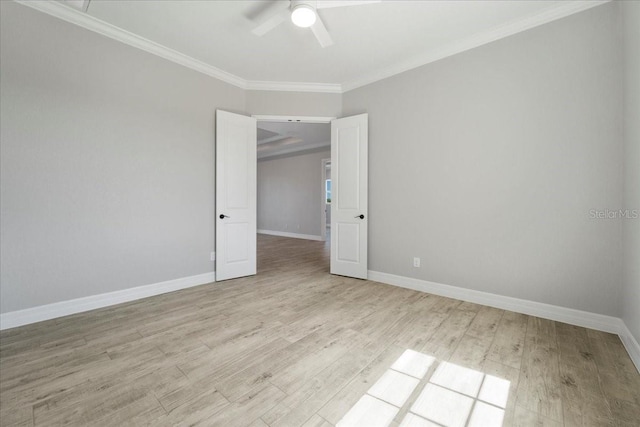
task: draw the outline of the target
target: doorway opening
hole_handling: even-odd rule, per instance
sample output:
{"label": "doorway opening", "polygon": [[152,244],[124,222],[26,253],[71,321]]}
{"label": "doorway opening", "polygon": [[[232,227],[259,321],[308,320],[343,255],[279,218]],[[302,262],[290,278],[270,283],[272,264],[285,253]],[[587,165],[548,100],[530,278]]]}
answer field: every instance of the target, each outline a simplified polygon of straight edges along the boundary
{"label": "doorway opening", "polygon": [[[254,116],[257,120],[257,213],[258,269],[263,271],[269,268],[261,260],[261,248],[268,253],[262,256],[273,264],[279,252],[283,257],[293,246],[302,250],[308,249],[311,256],[322,258],[323,269],[329,270],[330,240],[327,224],[331,219],[330,192],[327,200],[327,181],[330,177],[331,149],[331,117],[306,117]],[[313,250],[316,245],[319,249]]]}

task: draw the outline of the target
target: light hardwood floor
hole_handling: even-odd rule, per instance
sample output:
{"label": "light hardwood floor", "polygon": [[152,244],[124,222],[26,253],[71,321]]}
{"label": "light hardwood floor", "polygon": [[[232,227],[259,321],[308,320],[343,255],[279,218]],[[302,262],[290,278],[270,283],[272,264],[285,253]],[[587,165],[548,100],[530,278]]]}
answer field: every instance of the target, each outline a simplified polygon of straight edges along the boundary
{"label": "light hardwood floor", "polygon": [[640,425],[640,377],[617,336],[556,322],[376,283],[328,275],[328,251],[323,243],[260,235],[258,276],[210,284],[103,309],[4,331],[0,334],[0,425],[115,425],[298,426],[333,426],[341,420],[368,419],[366,427],[389,417],[394,427],[405,421],[427,426],[422,416],[446,423],[458,418],[482,426],[501,417],[505,426]]}

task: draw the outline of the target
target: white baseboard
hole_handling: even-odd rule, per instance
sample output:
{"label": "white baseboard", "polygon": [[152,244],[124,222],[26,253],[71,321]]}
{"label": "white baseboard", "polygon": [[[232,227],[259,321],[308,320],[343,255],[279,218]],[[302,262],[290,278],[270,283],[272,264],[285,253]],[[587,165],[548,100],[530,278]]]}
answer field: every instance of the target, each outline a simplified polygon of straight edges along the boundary
{"label": "white baseboard", "polygon": [[80,298],[40,306],[6,313],[0,314],[0,330],[3,330],[42,321],[126,302],[200,285],[215,282],[215,271],[198,275],[181,278],[138,287]]}
{"label": "white baseboard", "polygon": [[510,297],[417,279],[369,270],[368,279],[374,281],[405,288],[489,306],[588,328],[606,332],[618,334],[634,363],[640,373],[640,346],[624,323],[620,318],[537,302]]}
{"label": "white baseboard", "polygon": [[[640,373],[640,345],[622,320],[618,318],[578,310],[504,296],[416,279],[368,270],[368,279],[373,281],[489,306],[607,332],[618,334],[636,367]],[[144,298],[209,283],[215,282],[215,271],[198,275],[102,294],[49,304],[31,308],[0,314],[0,331],[20,326]],[[320,236],[309,236],[291,233],[272,234],[277,233],[258,229],[258,233],[289,237],[318,240]]]}
{"label": "white baseboard", "polygon": [[619,335],[631,359],[635,365],[640,374],[640,345],[626,325],[623,322],[622,327],[622,331]]}
{"label": "white baseboard", "polygon": [[369,271],[369,279],[388,284],[438,295],[512,311],[570,324],[613,333],[619,333],[622,322],[619,318],[537,302],[510,297],[448,285],[384,273]]}
{"label": "white baseboard", "polygon": [[323,241],[322,236],[286,232],[278,231],[266,230],[258,229],[257,232],[259,234],[263,234],[275,236],[294,238],[301,239],[319,241]]}

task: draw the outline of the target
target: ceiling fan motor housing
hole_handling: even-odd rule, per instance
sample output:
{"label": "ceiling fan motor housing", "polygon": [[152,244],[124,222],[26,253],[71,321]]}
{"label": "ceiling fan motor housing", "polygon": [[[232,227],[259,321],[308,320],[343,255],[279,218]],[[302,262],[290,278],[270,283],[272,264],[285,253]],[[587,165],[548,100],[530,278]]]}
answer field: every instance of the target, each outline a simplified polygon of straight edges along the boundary
{"label": "ceiling fan motor housing", "polygon": [[305,6],[310,8],[314,10],[315,12],[316,8],[316,3],[315,1],[307,0],[291,0],[290,3],[290,10],[292,11],[296,9],[297,7],[301,6]]}
{"label": "ceiling fan motor housing", "polygon": [[315,8],[311,1],[291,1],[290,7],[291,13],[291,19],[294,24],[299,27],[307,28],[313,25],[316,21],[318,19]]}

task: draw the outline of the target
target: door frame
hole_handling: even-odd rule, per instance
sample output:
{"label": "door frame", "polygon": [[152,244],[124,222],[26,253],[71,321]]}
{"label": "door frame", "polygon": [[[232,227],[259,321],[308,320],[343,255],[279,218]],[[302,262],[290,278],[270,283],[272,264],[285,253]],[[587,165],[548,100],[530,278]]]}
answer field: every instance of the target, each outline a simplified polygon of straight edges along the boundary
{"label": "door frame", "polygon": [[331,116],[302,116],[280,115],[254,115],[256,114],[250,116],[254,118],[258,121],[283,122],[289,122],[312,123],[332,123],[330,122],[338,117]]}
{"label": "door frame", "polygon": [[327,217],[327,212],[326,195],[327,165],[331,164],[331,158],[321,159],[321,169],[322,167],[321,176],[322,176],[321,183],[322,188],[321,191],[321,236],[323,241],[326,241]]}

